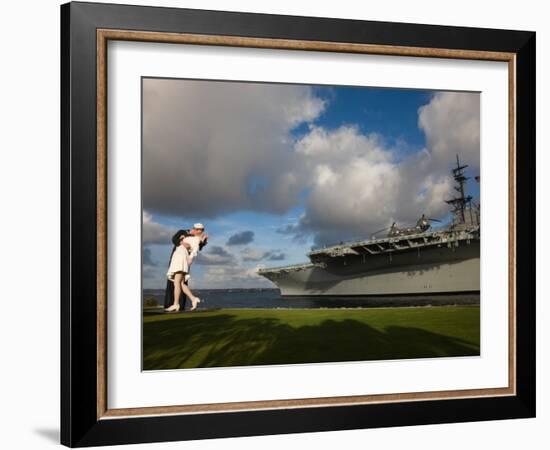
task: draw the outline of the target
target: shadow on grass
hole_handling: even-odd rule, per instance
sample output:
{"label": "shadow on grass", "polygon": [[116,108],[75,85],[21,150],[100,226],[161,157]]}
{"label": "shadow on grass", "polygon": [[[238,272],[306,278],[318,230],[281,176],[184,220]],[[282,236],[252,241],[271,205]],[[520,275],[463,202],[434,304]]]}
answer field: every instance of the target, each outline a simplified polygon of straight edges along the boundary
{"label": "shadow on grass", "polygon": [[144,323],[144,370],[204,367],[217,367],[371,360],[479,355],[479,344],[413,327],[391,326],[380,331],[362,322],[354,320],[326,320],[315,326],[292,327],[274,318],[236,319],[228,313],[214,316],[185,318]]}

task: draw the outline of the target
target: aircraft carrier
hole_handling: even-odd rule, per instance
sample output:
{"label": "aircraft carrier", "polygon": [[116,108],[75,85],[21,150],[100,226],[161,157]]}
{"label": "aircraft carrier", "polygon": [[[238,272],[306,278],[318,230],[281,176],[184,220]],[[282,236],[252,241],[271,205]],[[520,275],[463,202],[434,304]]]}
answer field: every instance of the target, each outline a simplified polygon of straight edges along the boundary
{"label": "aircraft carrier", "polygon": [[[280,267],[259,269],[257,273],[273,282],[280,290],[282,296],[368,296],[425,295],[463,293],[480,293],[480,206],[474,203],[471,196],[465,196],[465,186],[468,179],[463,171],[469,166],[461,165],[457,155],[457,166],[452,171],[455,184],[456,197],[444,201],[451,207],[452,218],[447,226],[435,230],[430,223],[441,221],[422,216],[413,227],[399,227],[395,222],[389,227],[376,233],[369,239],[344,243],[314,250],[307,254],[310,262]],[[379,238],[375,235],[387,230],[386,236]]]}

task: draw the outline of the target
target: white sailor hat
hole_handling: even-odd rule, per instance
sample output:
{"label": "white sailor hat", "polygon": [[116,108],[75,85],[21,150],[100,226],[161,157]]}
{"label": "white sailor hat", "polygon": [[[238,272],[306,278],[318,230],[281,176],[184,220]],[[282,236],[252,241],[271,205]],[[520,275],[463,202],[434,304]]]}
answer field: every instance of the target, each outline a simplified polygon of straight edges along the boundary
{"label": "white sailor hat", "polygon": [[193,227],[195,229],[199,229],[204,230],[205,227],[204,226],[202,223],[195,223]]}

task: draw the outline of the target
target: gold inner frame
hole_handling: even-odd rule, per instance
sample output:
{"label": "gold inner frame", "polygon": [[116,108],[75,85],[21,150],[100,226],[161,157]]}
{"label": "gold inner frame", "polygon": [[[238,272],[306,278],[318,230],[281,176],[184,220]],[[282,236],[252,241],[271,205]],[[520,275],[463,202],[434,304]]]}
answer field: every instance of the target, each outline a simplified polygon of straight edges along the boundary
{"label": "gold inner frame", "polygon": [[[515,102],[516,94],[516,53],[380,45],[333,42],[256,38],[232,36],[166,33],[108,29],[97,29],[97,206],[97,419],[111,419],[119,417],[225,412],[246,410],[279,409],[428,400],[436,400],[481,397],[510,396],[516,394],[516,300],[515,296],[516,276],[515,262],[516,242],[515,230],[516,216],[516,203],[515,140],[516,118]],[[509,217],[508,243],[509,249],[509,284],[508,288],[509,314],[508,318],[509,338],[508,346],[509,352],[508,387],[497,388],[348,396],[201,404],[109,409],[107,403],[107,196],[107,46],[108,40],[114,40],[259,48],[354,53],[402,56],[501,61],[508,63],[509,85],[509,143],[508,147]]]}

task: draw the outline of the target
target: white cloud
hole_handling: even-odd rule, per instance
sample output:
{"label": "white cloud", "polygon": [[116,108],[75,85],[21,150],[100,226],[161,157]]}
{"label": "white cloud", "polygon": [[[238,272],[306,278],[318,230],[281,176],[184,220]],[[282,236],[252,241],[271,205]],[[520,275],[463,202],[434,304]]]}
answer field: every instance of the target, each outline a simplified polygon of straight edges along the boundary
{"label": "white cloud", "polygon": [[480,95],[476,93],[441,92],[435,94],[429,104],[422,106],[419,110],[418,125],[426,134],[427,146],[434,160],[434,164],[438,167],[448,167],[450,161],[454,161],[456,153],[460,156],[461,161],[475,168],[479,168],[480,137]]}
{"label": "white cloud", "polygon": [[[435,175],[430,175],[429,182],[425,178],[428,174],[430,165],[421,160],[429,157],[418,155],[400,162],[394,149],[385,147],[377,135],[362,135],[357,128],[344,127],[330,132],[313,129],[314,139],[307,136],[296,145],[307,160],[304,165],[310,168],[310,191],[306,200],[305,213],[299,223],[298,230],[303,233],[308,230],[314,233],[316,244],[332,243],[353,238],[363,238],[395,221],[403,223],[415,221],[422,213],[436,215],[443,211],[434,199],[442,204],[441,195],[445,196],[448,185]],[[333,158],[330,158],[329,149],[333,149]]]}
{"label": "white cloud", "polygon": [[366,135],[362,134],[357,126],[353,125],[344,125],[332,131],[328,131],[322,127],[316,126],[310,126],[310,130],[302,139],[297,142],[295,146],[297,153],[305,156],[307,161],[313,161],[317,164],[327,163],[331,165],[338,165],[353,159],[367,159],[373,162],[378,162],[387,161],[390,156],[385,148],[381,136],[375,133]]}
{"label": "white cloud", "polygon": [[430,215],[437,215],[443,208],[447,209],[443,205],[442,199],[447,199],[452,188],[452,181],[450,177],[426,177],[420,191],[416,197],[415,202],[416,205],[423,206]]}
{"label": "white cloud", "polygon": [[370,233],[390,225],[394,221],[403,224],[413,224],[421,214],[436,218],[448,213],[448,206],[442,201],[451,195],[452,181],[449,171],[458,152],[462,161],[471,165],[474,171],[479,165],[479,95],[466,93],[437,93],[428,104],[419,109],[419,125],[426,134],[427,146],[424,150],[403,158],[396,149],[387,146],[378,134],[362,134],[358,127],[348,125],[332,130],[312,126],[309,133],[296,143],[296,152],[302,156],[302,175],[309,180],[309,194],[306,200],[306,210],[298,225],[280,230],[303,235],[305,230],[314,233],[316,244],[327,244],[349,239],[369,237]]}

